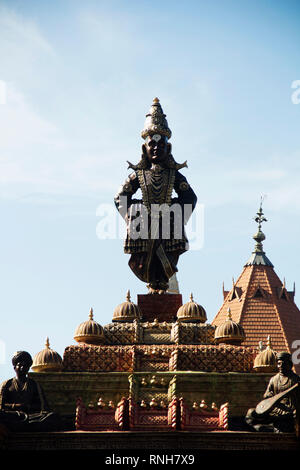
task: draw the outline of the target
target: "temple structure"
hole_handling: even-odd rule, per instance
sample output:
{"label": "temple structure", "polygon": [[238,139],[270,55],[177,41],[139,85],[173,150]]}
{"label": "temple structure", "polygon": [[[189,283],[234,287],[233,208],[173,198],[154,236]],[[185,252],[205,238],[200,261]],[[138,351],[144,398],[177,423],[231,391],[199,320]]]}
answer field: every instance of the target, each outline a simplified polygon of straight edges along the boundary
{"label": "temple structure", "polygon": [[[264,252],[262,243],[266,238],[261,229],[262,223],[266,221],[261,205],[256,218],[258,225],[258,231],[253,237],[256,242],[254,249],[242,272],[229,291],[223,290],[224,301],[220,309],[212,322],[213,325],[217,326],[223,323],[230,308],[233,320],[244,327],[246,337],[244,345],[256,348],[261,340],[264,344],[270,335],[272,346],[276,351],[287,351],[292,354],[295,350],[294,341],[300,339],[300,312],[294,301],[295,289],[288,291],[285,284],[285,280],[281,281],[274,270],[273,265]],[[295,365],[296,373],[300,372],[299,365]]]}
{"label": "temple structure", "polygon": [[[48,340],[46,348],[36,355],[33,362],[34,377],[41,383],[53,408],[68,419],[76,429],[109,430],[113,429],[154,430],[179,429],[199,430],[204,428],[203,413],[214,420],[214,429],[227,428],[231,418],[242,418],[248,409],[259,401],[272,373],[276,372],[276,351],[291,351],[292,340],[299,338],[299,311],[294,301],[294,292],[289,292],[277,276],[270,261],[264,253],[262,243],[265,238],[260,225],[265,221],[261,206],[257,214],[258,231],[254,236],[256,243],[255,248],[241,275],[230,291],[224,292],[224,303],[211,325],[207,321],[207,315],[204,307],[195,301],[192,293],[188,301],[184,302],[176,287],[172,292],[137,295],[137,303],[133,302],[128,291],[124,302],[114,308],[111,323],[101,326],[94,318],[93,308],[89,314],[89,318],[77,327],[74,334],[75,344],[66,347],[62,359],[50,349]],[[186,415],[194,426],[186,423]]]}
{"label": "temple structure", "polygon": [[[248,409],[260,401],[272,374],[276,371],[276,351],[292,352],[293,341],[300,338],[300,312],[294,301],[295,288],[291,293],[277,276],[270,261],[263,250],[264,235],[260,227],[265,220],[261,205],[257,215],[258,230],[254,237],[256,245],[240,276],[229,291],[224,291],[224,302],[212,323],[208,324],[206,309],[195,300],[192,293],[189,299],[182,299],[176,277],[178,257],[188,249],[186,234],[182,230],[181,237],[176,236],[174,218],[169,240],[162,237],[161,216],[154,217],[150,225],[146,224],[151,215],[151,203],[171,205],[174,201],[171,196],[174,189],[178,197],[174,200],[182,208],[188,203],[193,210],[197,199],[186,178],[178,171],[187,164],[177,164],[172,155],[169,140],[171,133],[159,102],[155,97],[141,135],[145,140],[141,162],[136,165],[129,164],[134,171],[121,187],[115,199],[116,206],[126,222],[128,231],[124,251],[130,255],[129,266],[140,280],[148,283],[148,294],[137,294],[137,300],[133,301],[128,290],[125,300],[112,311],[112,321],[102,326],[94,317],[94,310],[90,310],[88,318],[74,328],[74,344],[67,346],[62,357],[51,349],[48,338],[44,349],[33,357],[31,377],[42,386],[52,410],[59,413],[67,431],[138,431],[138,433],[172,431],[227,431],[234,422],[242,422]],[[136,214],[134,205],[140,206],[147,202],[142,222],[155,231],[156,237],[135,240],[132,236],[132,227]],[[134,200],[133,195],[142,188],[143,201]],[[173,448],[169,432],[165,442],[168,449]],[[179,224],[183,229],[188,217],[183,216]],[[151,444],[144,439],[144,445]]]}

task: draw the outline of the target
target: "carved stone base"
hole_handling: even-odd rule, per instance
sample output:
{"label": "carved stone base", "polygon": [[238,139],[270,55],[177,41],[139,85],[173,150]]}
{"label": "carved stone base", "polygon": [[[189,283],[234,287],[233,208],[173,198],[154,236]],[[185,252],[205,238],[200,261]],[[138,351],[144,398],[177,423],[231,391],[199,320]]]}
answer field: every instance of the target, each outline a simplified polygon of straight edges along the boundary
{"label": "carved stone base", "polygon": [[161,322],[171,322],[176,321],[176,315],[179,308],[182,304],[182,294],[170,294],[166,293],[164,294],[141,294],[137,295],[138,305],[142,313],[142,321],[154,321],[154,319],[158,319]]}

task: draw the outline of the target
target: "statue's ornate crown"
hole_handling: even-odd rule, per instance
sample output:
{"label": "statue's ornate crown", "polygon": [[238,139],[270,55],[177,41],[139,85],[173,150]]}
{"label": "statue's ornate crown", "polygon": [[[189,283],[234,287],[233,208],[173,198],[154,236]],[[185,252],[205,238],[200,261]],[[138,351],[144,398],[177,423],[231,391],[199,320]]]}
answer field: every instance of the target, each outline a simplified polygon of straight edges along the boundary
{"label": "statue's ornate crown", "polygon": [[166,119],[166,115],[164,114],[158,98],[154,98],[149,112],[146,116],[145,125],[144,123],[144,128],[141,133],[142,138],[146,139],[147,136],[155,134],[165,135],[169,140],[172,134],[168,126],[168,123]]}

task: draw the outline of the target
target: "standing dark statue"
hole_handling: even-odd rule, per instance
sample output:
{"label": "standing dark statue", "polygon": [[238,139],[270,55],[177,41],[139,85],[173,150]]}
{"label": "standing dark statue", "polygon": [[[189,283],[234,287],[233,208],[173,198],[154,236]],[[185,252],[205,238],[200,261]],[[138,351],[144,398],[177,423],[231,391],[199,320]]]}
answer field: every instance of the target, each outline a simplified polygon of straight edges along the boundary
{"label": "standing dark statue", "polygon": [[32,364],[32,359],[30,354],[25,351],[19,351],[13,356],[12,361],[16,376],[2,383],[0,390],[0,424],[11,431],[49,431],[59,429],[60,425],[60,421],[58,415],[50,411],[42,388],[32,379],[28,377],[28,372]]}
{"label": "standing dark statue", "polygon": [[[127,226],[127,236],[124,248],[125,253],[130,254],[129,266],[137,277],[141,280],[148,283],[149,293],[164,293],[168,288],[168,281],[177,271],[177,264],[180,255],[188,250],[188,242],[184,228],[196,204],[197,197],[185,178],[178,170],[187,166],[186,162],[182,164],[176,163],[171,153],[171,145],[167,140],[172,136],[165,115],[157,98],[155,98],[149,112],[146,116],[145,125],[141,135],[146,140],[142,147],[142,156],[140,161],[136,166],[129,162],[129,167],[134,170],[129,176],[121,187],[115,198],[115,203],[119,212],[125,219]],[[137,200],[132,197],[141,188],[142,200]],[[173,190],[177,193],[177,198],[172,197]]]}
{"label": "standing dark statue", "polygon": [[270,432],[296,432],[299,438],[300,391],[300,377],[292,371],[293,364],[290,353],[285,352],[277,353],[277,361],[278,373],[271,378],[265,393],[263,401],[259,403],[255,409],[249,409],[245,418],[248,425],[255,431]]}

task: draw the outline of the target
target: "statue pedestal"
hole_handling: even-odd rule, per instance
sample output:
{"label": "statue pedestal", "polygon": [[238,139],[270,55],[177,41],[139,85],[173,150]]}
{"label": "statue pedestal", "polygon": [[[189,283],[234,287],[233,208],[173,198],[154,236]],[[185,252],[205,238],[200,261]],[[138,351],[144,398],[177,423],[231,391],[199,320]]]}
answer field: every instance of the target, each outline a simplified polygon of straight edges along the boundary
{"label": "statue pedestal", "polygon": [[155,318],[160,322],[171,322],[176,321],[176,315],[179,308],[182,304],[182,294],[172,294],[166,293],[164,294],[145,294],[137,295],[137,302],[142,314],[142,321],[146,321],[153,322]]}

